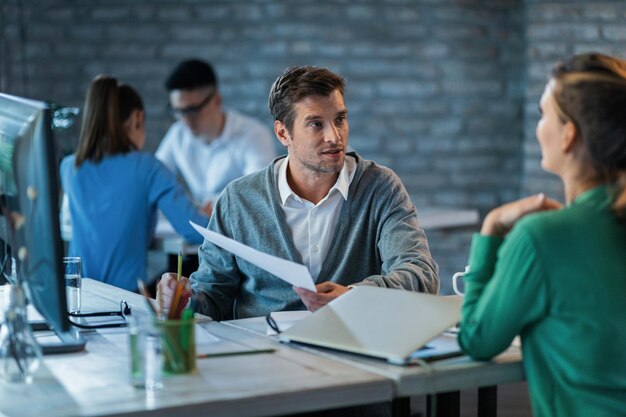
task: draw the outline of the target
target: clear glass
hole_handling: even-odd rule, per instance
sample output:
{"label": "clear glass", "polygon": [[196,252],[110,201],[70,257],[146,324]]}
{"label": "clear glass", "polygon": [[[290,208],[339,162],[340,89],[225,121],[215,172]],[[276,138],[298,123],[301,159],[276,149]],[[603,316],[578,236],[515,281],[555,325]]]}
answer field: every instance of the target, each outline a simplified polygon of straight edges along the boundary
{"label": "clear glass", "polygon": [[67,305],[68,312],[73,313],[79,313],[81,308],[81,298],[82,276],[82,262],[80,257],[64,257],[63,261],[65,269],[65,281]]}
{"label": "clear glass", "polygon": [[6,284],[4,288],[4,319],[0,333],[0,373],[6,382],[23,383],[30,383],[41,361],[42,352],[32,333],[31,328],[27,320],[27,307],[24,289],[20,284],[12,285]]}
{"label": "clear glass", "polygon": [[162,388],[162,376],[163,358],[160,329],[154,325],[154,319],[149,316],[138,315],[128,317],[129,323],[129,343],[131,384],[137,388],[144,388],[148,390],[156,390]]}

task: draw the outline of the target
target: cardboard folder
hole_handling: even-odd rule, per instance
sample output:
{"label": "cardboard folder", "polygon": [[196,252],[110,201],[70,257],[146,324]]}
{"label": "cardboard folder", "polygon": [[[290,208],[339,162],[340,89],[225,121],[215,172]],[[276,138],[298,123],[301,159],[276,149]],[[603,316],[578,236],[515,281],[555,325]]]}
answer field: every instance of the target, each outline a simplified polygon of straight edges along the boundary
{"label": "cardboard folder", "polygon": [[423,359],[446,352],[437,351],[438,346],[449,353],[460,352],[456,341],[442,344],[440,340],[428,347],[426,344],[441,335],[446,329],[459,321],[462,301],[462,297],[445,297],[394,289],[365,286],[360,286],[351,290],[297,323],[279,335],[280,340],[286,342],[297,342],[356,353],[385,359],[391,363],[400,364],[412,363],[417,358]]}

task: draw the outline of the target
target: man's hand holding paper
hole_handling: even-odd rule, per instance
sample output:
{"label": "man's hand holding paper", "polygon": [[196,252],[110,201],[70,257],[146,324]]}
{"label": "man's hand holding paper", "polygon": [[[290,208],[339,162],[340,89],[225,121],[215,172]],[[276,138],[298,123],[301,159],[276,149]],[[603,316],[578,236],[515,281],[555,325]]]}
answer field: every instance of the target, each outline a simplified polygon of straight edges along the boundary
{"label": "man's hand holding paper", "polygon": [[309,311],[313,312],[329,303],[331,301],[348,291],[350,288],[328,281],[320,284],[316,285],[317,292],[313,292],[303,288],[294,287],[294,290],[298,295]]}

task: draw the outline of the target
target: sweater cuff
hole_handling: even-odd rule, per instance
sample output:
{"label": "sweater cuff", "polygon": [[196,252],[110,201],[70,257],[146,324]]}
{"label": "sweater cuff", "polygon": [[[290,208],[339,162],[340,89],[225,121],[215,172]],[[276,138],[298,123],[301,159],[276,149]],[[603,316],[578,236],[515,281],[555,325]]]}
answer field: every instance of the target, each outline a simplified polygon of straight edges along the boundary
{"label": "sweater cuff", "polygon": [[469,259],[469,269],[471,273],[467,276],[468,280],[481,281],[487,281],[493,274],[497,257],[498,250],[504,239],[500,237],[482,235],[476,232],[473,236]]}

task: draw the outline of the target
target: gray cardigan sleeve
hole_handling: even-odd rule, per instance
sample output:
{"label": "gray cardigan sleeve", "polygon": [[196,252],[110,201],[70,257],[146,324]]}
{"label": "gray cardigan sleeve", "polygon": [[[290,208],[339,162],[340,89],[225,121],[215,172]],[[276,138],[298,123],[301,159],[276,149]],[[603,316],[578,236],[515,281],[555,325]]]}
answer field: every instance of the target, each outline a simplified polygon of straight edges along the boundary
{"label": "gray cardigan sleeve", "polygon": [[378,218],[380,222],[377,226],[377,247],[382,263],[381,274],[368,276],[361,285],[371,285],[437,294],[439,289],[438,266],[431,256],[425,233],[418,224],[417,211],[401,181],[396,174],[392,173],[381,185],[380,196],[382,201]]}
{"label": "gray cardigan sleeve", "polygon": [[[191,274],[190,278],[191,284],[197,304],[196,310],[200,313],[209,316],[218,321],[232,319],[235,299],[239,293],[243,278],[233,254],[205,240],[199,250],[199,270]],[[231,237],[226,220],[228,197],[224,194],[216,203],[208,226],[209,230]]]}

